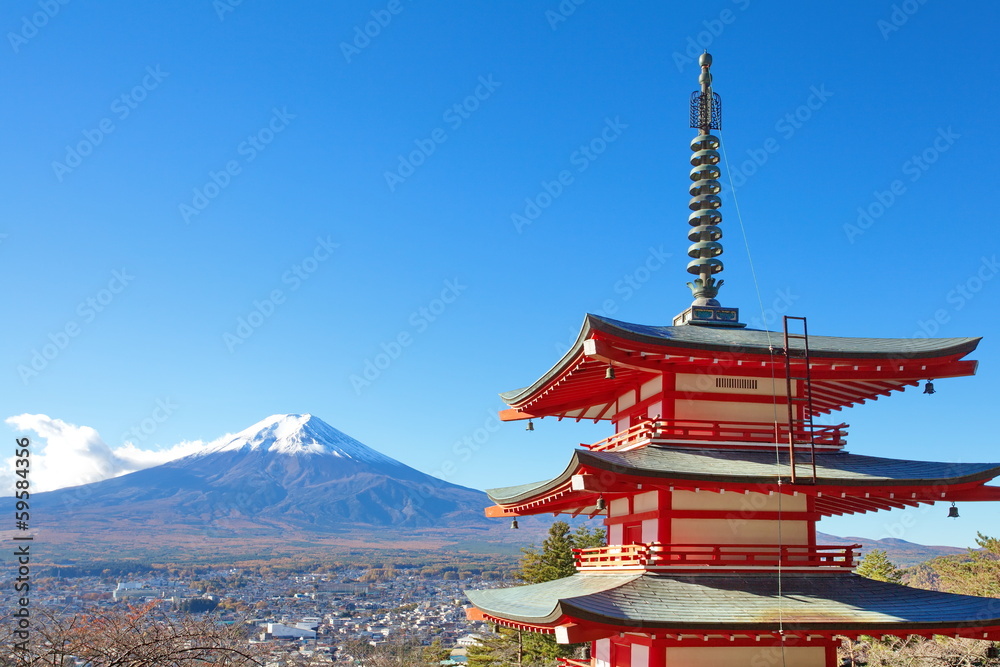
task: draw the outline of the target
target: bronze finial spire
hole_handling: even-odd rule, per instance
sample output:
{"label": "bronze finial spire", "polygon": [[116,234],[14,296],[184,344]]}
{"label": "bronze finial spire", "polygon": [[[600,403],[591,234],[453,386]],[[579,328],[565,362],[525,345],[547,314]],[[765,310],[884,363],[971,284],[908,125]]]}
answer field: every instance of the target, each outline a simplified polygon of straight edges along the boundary
{"label": "bronze finial spire", "polygon": [[721,173],[719,165],[721,158],[718,150],[721,140],[710,132],[721,128],[721,98],[712,89],[712,76],[710,70],[713,58],[707,51],[699,57],[701,72],[699,76],[700,90],[692,93],[690,105],[690,126],[700,131],[690,144],[693,153],[690,160],[692,165],[689,208],[693,211],[687,220],[692,227],[687,238],[693,242],[688,249],[688,255],[692,258],[687,267],[688,272],[698,277],[687,284],[695,298],[690,308],[675,319],[674,324],[690,323],[723,326],[738,326],[738,309],[722,308],[716,298],[723,282],[713,276],[724,269],[723,261],[716,258],[724,252],[720,242],[722,231],[719,225],[722,221],[719,177]]}

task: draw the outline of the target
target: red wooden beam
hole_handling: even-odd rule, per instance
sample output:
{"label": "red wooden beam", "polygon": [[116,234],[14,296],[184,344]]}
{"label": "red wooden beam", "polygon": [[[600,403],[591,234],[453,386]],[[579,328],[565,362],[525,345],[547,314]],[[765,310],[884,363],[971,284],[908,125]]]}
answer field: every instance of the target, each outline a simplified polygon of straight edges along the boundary
{"label": "red wooden beam", "polygon": [[1000,501],[1000,487],[988,486],[984,485],[974,488],[948,493],[948,500],[955,501]]}
{"label": "red wooden beam", "polygon": [[592,338],[584,341],[583,346],[583,353],[586,357],[606,363],[613,363],[616,368],[626,368],[645,373],[653,373],[660,374],[663,370],[664,364],[663,360],[656,360],[648,359],[642,355],[623,351],[611,345],[606,341]]}
{"label": "red wooden beam", "polygon": [[574,474],[570,479],[570,488],[574,491],[586,491],[595,493],[614,492],[632,492],[636,490],[636,484],[623,483],[619,481],[619,476],[614,476],[615,480],[610,481],[606,480],[602,481],[602,476],[599,474],[582,473]]}
{"label": "red wooden beam", "polygon": [[[545,402],[544,396],[530,403],[530,412],[539,418],[543,416],[557,416],[575,410],[587,410],[593,407],[604,406],[608,404],[614,404],[619,394],[624,391],[619,387],[605,385],[604,391],[589,390],[577,392],[568,396],[562,396],[560,402]],[[605,380],[606,383],[614,383],[614,380]]]}
{"label": "red wooden beam", "polygon": [[[665,353],[663,349],[605,336],[599,339],[584,340],[583,354],[590,358],[645,372],[660,372],[669,368],[713,367],[724,369],[724,374],[763,377],[770,377],[772,373],[771,364],[776,368],[783,365],[783,356],[761,354],[742,354],[736,359],[723,359],[717,351],[689,349],[671,350],[677,357],[658,358]],[[978,363],[973,360],[961,360],[951,355],[944,357],[913,359],[840,359],[820,358],[813,363],[811,373],[813,379],[909,379],[916,380],[974,375]],[[756,365],[763,362],[764,366]]]}
{"label": "red wooden beam", "polygon": [[[662,391],[662,397],[668,399],[678,399],[708,401],[759,403],[786,405],[788,399],[784,395],[754,394],[746,394],[677,390]],[[651,403],[661,399],[661,395],[659,394],[646,400]]]}
{"label": "red wooden beam", "polygon": [[500,421],[506,422],[540,418],[542,416],[512,408],[499,410],[498,414]]}
{"label": "red wooden beam", "polygon": [[561,644],[569,644],[589,642],[610,637],[618,634],[619,630],[610,626],[599,624],[578,621],[556,626],[554,632],[556,643]]}

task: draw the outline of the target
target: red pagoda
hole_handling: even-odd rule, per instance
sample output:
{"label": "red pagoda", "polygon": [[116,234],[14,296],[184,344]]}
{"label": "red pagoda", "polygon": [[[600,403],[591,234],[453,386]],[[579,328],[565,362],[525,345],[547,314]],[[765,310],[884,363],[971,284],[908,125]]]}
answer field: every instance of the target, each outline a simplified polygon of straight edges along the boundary
{"label": "red pagoda", "polygon": [[816,524],[822,517],[917,506],[923,503],[1000,500],[1000,488],[985,484],[1000,474],[1000,463],[944,463],[881,458],[845,452],[846,424],[820,425],[813,418],[926,382],[925,391],[932,392],[931,380],[974,375],[977,362],[964,358],[975,350],[979,338],[885,339],[814,336],[807,332],[804,318],[786,318],[782,333],[750,329],[739,322],[739,312],[717,302],[722,264],[719,155],[720,99],[712,90],[711,55],[701,56],[700,88],[691,100],[692,151],[689,271],[694,302],[668,326],[639,325],[588,315],[572,348],[531,386],[500,395],[510,407],[500,413],[506,422],[549,417],[611,421],[615,434],[574,451],[565,471],[546,481],[487,491],[494,503],[486,515],[507,518],[546,513],[605,517],[607,546],[577,552],[577,574],[555,581],[511,588],[468,591],[470,617],[521,630],[554,635],[559,643],[591,642],[591,660],[564,660],[565,664],[601,667],[722,667],[749,665],[836,666],[837,637],[935,635],[1000,640],[1000,605],[996,600],[928,591],[867,579],[853,573],[859,547],[817,545]]}

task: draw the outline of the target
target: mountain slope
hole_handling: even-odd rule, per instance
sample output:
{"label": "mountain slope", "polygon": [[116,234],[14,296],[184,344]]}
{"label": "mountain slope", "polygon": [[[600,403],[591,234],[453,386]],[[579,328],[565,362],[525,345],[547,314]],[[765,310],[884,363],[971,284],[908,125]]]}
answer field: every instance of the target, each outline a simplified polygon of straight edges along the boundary
{"label": "mountain slope", "polygon": [[[403,464],[363,444],[311,415],[274,415],[192,456],[102,482],[32,496],[31,525],[38,531],[39,545],[49,544],[55,553],[68,551],[138,553],[165,546],[177,550],[285,554],[293,543],[303,550],[332,550],[339,546],[382,548],[446,548],[457,543],[504,544],[513,548],[542,538],[552,517],[521,518],[521,531],[509,531],[507,522],[485,519],[482,509],[491,503],[485,493],[439,480]],[[904,567],[943,554],[965,552],[951,547],[928,547],[899,540],[874,540],[818,534],[820,543],[862,543],[866,552],[873,548],[885,549],[892,561]]]}
{"label": "mountain slope", "polygon": [[489,504],[486,494],[426,475],[364,445],[311,415],[275,415],[198,454],[102,482],[40,494],[34,500],[33,525],[58,530],[100,529],[100,523],[152,535],[169,528],[192,529],[208,535],[223,534],[248,537],[281,534],[291,530],[327,534],[376,529],[495,529],[498,522],[485,519],[482,509]]}
{"label": "mountain slope", "polygon": [[917,544],[896,538],[873,539],[857,537],[840,537],[817,532],[817,542],[827,544],[862,544],[861,556],[875,549],[884,550],[891,562],[900,567],[909,567],[939,556],[967,553],[967,549],[948,546],[937,546]]}

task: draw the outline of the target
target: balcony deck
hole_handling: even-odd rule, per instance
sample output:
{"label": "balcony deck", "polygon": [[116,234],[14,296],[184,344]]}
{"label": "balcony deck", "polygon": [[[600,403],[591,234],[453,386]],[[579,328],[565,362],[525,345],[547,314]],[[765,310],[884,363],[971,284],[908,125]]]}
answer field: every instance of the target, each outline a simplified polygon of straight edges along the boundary
{"label": "balcony deck", "polygon": [[[788,447],[790,428],[785,424],[694,420],[684,419],[655,419],[642,422],[593,444],[581,444],[590,451],[627,451],[651,444],[668,445],[695,445],[719,447],[764,447],[773,448],[776,444]],[[836,425],[814,425],[810,428],[796,428],[794,432],[796,449],[808,450],[812,444],[819,451],[838,451],[846,445],[848,424],[843,423]]]}
{"label": "balcony deck", "polygon": [[767,569],[788,568],[853,569],[856,565],[855,556],[861,545],[812,546],[808,545],[764,545],[738,544],[728,545],[706,544],[663,544],[655,542],[641,544],[619,545],[573,550],[577,571],[586,572],[610,570],[641,570],[648,571],[711,567]]}

